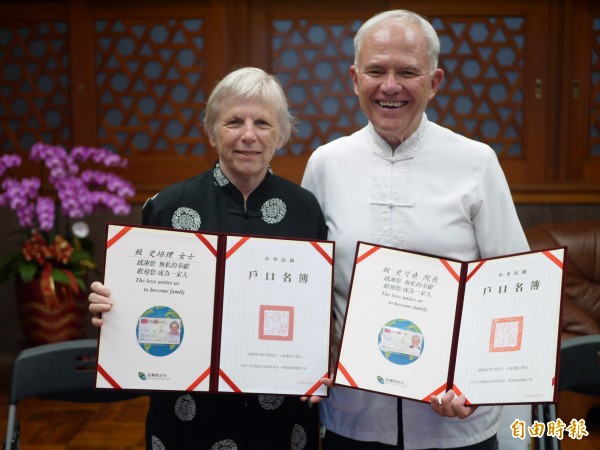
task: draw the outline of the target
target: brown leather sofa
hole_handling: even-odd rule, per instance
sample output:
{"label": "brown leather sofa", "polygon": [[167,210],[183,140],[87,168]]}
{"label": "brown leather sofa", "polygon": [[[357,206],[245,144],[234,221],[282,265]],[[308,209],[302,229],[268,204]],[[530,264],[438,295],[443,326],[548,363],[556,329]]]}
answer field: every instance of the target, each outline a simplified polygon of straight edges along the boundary
{"label": "brown leather sofa", "polygon": [[565,278],[565,292],[562,322],[563,339],[579,335],[594,334],[600,334],[600,221],[572,221],[568,222],[545,223],[527,228],[525,232],[531,249],[539,249],[564,245],[568,245]]}
{"label": "brown leather sofa", "polygon": [[[600,221],[571,221],[567,222],[545,223],[527,228],[525,232],[531,249],[539,249],[564,245],[568,246],[565,267],[565,295],[563,301],[562,336],[563,340],[582,335],[600,334]],[[590,410],[600,407],[600,396],[586,395],[568,390],[560,390],[556,416],[568,424],[572,418],[585,420]]]}

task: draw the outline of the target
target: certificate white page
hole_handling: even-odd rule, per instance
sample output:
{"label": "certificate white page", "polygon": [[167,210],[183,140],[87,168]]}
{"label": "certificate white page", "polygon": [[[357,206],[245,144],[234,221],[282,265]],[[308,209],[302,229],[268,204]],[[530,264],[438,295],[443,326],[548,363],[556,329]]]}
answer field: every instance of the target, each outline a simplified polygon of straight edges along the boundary
{"label": "certificate white page", "polygon": [[455,388],[466,395],[468,401],[473,404],[498,403],[532,403],[553,401],[555,390],[554,382],[558,344],[563,272],[564,248],[487,260],[481,265],[475,263],[469,264],[468,273],[472,274],[466,285],[454,378]]}
{"label": "certificate white page", "polygon": [[307,394],[326,395],[327,391],[318,381],[328,373],[330,335],[333,242],[314,242],[268,238],[228,236],[223,301],[219,391],[303,395]]}
{"label": "certificate white page", "polygon": [[459,285],[460,263],[363,243],[359,243],[339,359],[334,383],[424,401],[432,395],[445,391],[449,367]]}
{"label": "certificate white page", "polygon": [[111,290],[112,310],[102,316],[104,323],[101,329],[99,344],[97,387],[168,390],[208,391],[210,370],[218,236],[206,234],[114,225],[108,225],[104,284]]}

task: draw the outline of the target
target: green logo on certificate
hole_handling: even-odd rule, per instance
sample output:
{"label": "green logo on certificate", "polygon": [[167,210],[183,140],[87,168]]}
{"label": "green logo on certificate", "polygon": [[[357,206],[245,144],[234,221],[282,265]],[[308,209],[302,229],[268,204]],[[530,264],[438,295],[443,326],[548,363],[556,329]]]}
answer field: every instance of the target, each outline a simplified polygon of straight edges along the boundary
{"label": "green logo on certificate", "polygon": [[145,311],[138,319],[136,330],[137,341],[142,349],[150,355],[160,357],[169,355],[177,350],[183,339],[184,333],[183,323],[179,315],[171,308],[164,306],[155,306]]}
{"label": "green logo on certificate", "polygon": [[378,345],[382,355],[392,363],[402,365],[411,364],[419,358],[424,348],[424,338],[422,333],[418,326],[412,322],[404,319],[395,319],[386,323],[381,329],[378,335]]}

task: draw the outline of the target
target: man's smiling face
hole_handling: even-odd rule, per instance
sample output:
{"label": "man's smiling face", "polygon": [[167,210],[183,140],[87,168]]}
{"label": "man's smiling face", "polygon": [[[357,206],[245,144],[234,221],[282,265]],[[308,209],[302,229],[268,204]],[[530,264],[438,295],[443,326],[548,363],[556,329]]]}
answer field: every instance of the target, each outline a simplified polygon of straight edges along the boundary
{"label": "man's smiling face", "polygon": [[411,135],[418,127],[428,101],[434,97],[443,78],[443,71],[439,69],[431,70],[426,40],[421,30],[415,24],[387,21],[374,28],[366,36],[355,66],[351,66],[350,71],[353,80],[355,93],[358,95],[361,108],[378,133],[393,149]]}

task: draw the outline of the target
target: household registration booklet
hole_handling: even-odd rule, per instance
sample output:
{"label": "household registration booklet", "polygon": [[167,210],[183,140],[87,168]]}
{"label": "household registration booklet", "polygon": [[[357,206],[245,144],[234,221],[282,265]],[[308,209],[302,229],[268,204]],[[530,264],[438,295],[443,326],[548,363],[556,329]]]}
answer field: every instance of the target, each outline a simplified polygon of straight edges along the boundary
{"label": "household registration booklet", "polygon": [[255,393],[295,395],[327,395],[327,389],[318,381],[329,373],[329,361],[334,243],[327,241],[304,240],[217,234],[109,224],[107,230],[104,283],[111,291],[113,309],[103,315],[104,323],[100,331],[96,386],[100,388]]}
{"label": "household registration booklet", "polygon": [[457,395],[465,394],[468,404],[540,403],[556,401],[557,390],[556,379],[560,339],[560,325],[566,248],[562,247],[469,262],[464,262],[358,242],[353,277],[339,355],[334,380],[336,384],[428,402],[432,396],[441,396],[451,387]]}

